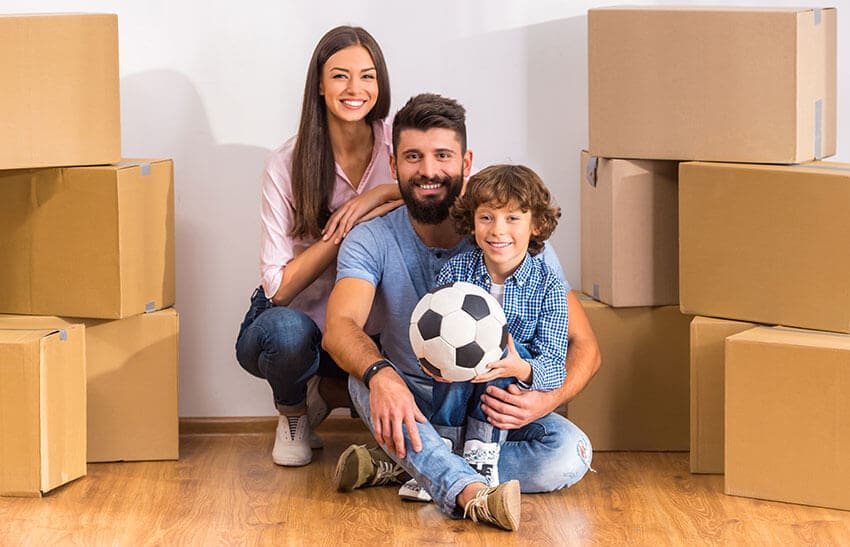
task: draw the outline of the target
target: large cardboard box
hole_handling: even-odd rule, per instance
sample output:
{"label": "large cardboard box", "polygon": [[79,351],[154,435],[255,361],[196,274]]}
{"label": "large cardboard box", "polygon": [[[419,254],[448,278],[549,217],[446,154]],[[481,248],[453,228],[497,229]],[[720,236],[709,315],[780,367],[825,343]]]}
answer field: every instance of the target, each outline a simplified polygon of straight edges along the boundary
{"label": "large cardboard box", "polygon": [[106,164],[118,162],[121,157],[117,15],[112,14],[44,14],[40,15],[0,15],[0,128],[0,169],[79,165]]}
{"label": "large cardboard box", "polygon": [[179,317],[173,307],[153,313],[142,314],[119,320],[102,320],[31,316],[0,316],[0,328],[64,328],[84,321],[86,343],[88,400],[88,444],[86,461],[91,462],[178,459],[178,349]]}
{"label": "large cardboard box", "polygon": [[129,160],[123,163],[107,166],[0,171],[0,273],[0,312],[117,319],[172,306],[175,299],[173,169],[171,160]]}
{"label": "large cardboard box", "polygon": [[805,8],[614,7],[588,10],[588,40],[589,152],[598,157],[779,163],[795,163],[834,155],[836,143],[836,9]]}
{"label": "large cardboard box", "polygon": [[568,417],[588,435],[595,450],[688,450],[689,435],[688,356],[689,326],[691,317],[681,314],[677,306],[613,308],[581,295],[581,302],[599,343],[603,366],[581,394],[568,404]]}
{"label": "large cardboard box", "polygon": [[725,492],[734,495],[850,510],[850,361],[850,336],[777,327],[757,327],[726,339]]}
{"label": "large cardboard box", "polygon": [[38,496],[86,474],[86,389],[85,334],[83,325],[68,325],[61,328],[7,328],[0,326],[0,496]]}
{"label": "large cardboard box", "polygon": [[631,160],[598,158],[581,151],[581,279],[582,291],[605,303],[615,307],[667,305],[678,305],[678,163],[669,161]]}
{"label": "large cardboard box", "polygon": [[850,220],[847,210],[850,199],[850,164],[815,162],[794,166],[768,166],[695,162],[680,164],[680,228],[680,305],[684,313],[840,332],[850,332]]}
{"label": "large cardboard box", "polygon": [[705,317],[694,317],[690,327],[690,469],[692,473],[723,473],[724,465],[724,409],[725,341],[727,337],[754,327],[753,323],[732,321]]}

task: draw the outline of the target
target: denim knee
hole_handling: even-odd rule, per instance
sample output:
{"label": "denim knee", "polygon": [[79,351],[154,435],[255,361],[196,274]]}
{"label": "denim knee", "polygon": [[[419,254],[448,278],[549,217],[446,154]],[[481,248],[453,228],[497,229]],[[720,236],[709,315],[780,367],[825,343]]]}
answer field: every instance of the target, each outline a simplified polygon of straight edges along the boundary
{"label": "denim knee", "polygon": [[[561,457],[549,460],[547,474],[550,480],[548,484],[548,490],[557,490],[571,487],[582,479],[591,467],[592,457],[592,446],[586,434],[568,421],[571,427],[564,434],[563,443],[559,452]],[[535,488],[531,485],[534,491],[545,491],[547,486],[542,484]]]}

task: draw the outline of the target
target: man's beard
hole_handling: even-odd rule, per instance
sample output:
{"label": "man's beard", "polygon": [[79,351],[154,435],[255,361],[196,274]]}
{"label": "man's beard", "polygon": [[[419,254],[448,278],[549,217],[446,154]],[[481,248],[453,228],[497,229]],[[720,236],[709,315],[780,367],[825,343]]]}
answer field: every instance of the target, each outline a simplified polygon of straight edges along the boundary
{"label": "man's beard", "polygon": [[[450,208],[460,194],[463,186],[462,176],[454,177],[414,177],[406,183],[400,183],[399,186],[402,197],[412,218],[420,223],[434,225],[439,224],[448,218]],[[413,192],[414,185],[431,184],[440,183],[448,189],[443,199],[429,196],[424,200],[417,200]]]}

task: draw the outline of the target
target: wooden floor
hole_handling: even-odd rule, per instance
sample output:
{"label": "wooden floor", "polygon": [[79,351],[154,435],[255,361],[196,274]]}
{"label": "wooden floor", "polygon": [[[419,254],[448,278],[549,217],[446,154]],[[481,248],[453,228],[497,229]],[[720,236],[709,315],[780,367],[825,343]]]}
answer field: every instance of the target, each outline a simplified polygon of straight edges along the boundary
{"label": "wooden floor", "polygon": [[434,505],[400,501],[394,487],[370,488],[343,495],[332,490],[331,476],[337,456],[350,442],[367,443],[371,438],[356,420],[333,417],[320,428],[327,447],[314,452],[315,462],[303,468],[280,468],[270,461],[273,434],[225,435],[182,435],[180,462],[89,464],[88,475],[41,498],[0,498],[0,545],[332,545],[573,545],[596,544],[661,545],[727,544],[766,545],[850,545],[850,512],[846,512],[727,496],[722,493],[722,476],[690,475],[686,453],[596,453],[593,464],[596,471],[571,489],[548,494],[522,496],[522,528],[514,533],[444,517]]}

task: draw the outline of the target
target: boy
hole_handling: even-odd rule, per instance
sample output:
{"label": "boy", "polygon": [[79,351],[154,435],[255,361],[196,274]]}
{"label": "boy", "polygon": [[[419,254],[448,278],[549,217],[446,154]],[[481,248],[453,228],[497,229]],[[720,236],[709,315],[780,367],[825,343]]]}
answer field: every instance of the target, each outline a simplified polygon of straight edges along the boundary
{"label": "boy", "polygon": [[459,281],[470,282],[485,289],[497,299],[505,311],[509,333],[507,351],[501,360],[491,363],[488,372],[477,376],[470,381],[449,383],[435,378],[432,423],[440,434],[451,442],[454,451],[462,450],[461,455],[493,486],[498,484],[498,461],[500,446],[505,440],[507,432],[492,427],[480,407],[480,398],[488,384],[504,388],[515,380],[525,389],[549,391],[559,388],[565,379],[564,363],[567,351],[568,313],[566,289],[563,283],[538,255],[557,224],[561,209],[552,205],[550,193],[538,175],[528,167],[517,165],[494,165],[469,178],[465,193],[453,205],[451,214],[459,234],[469,235],[477,248],[454,257],[443,266],[437,278],[437,286]]}

